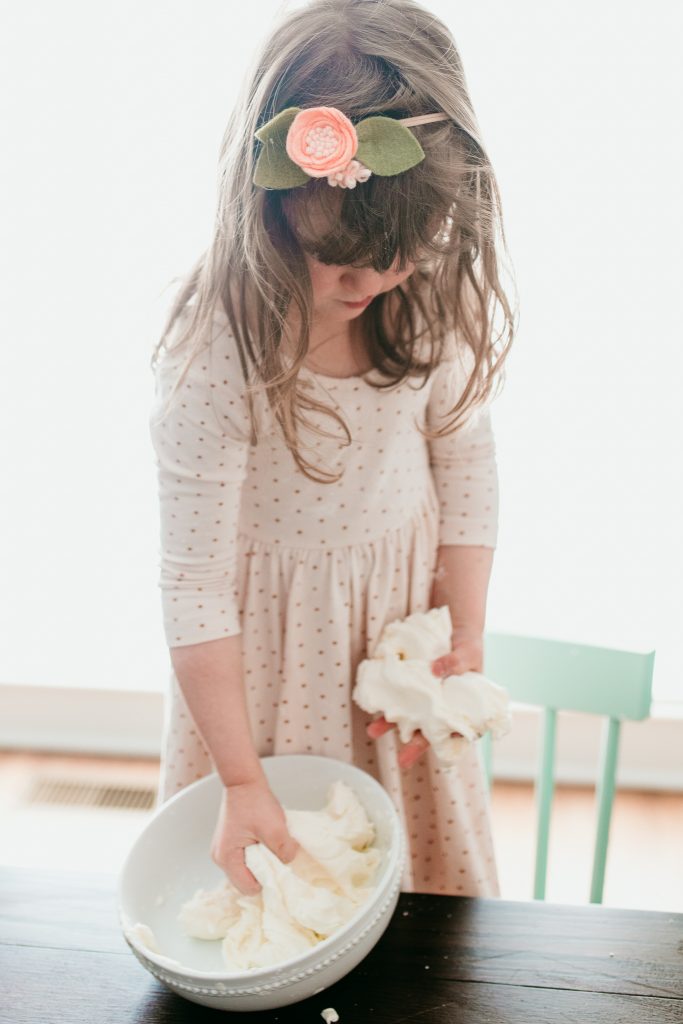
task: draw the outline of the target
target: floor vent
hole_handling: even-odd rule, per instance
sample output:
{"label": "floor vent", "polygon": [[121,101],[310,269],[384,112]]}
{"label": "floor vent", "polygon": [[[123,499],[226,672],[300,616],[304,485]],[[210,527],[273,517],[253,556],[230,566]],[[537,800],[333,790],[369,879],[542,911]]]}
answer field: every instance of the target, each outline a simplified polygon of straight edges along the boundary
{"label": "floor vent", "polygon": [[157,794],[155,789],[149,786],[117,785],[101,782],[89,782],[77,779],[49,777],[37,777],[32,780],[32,785],[26,799],[27,804],[50,804],[133,810],[151,810],[155,806]]}

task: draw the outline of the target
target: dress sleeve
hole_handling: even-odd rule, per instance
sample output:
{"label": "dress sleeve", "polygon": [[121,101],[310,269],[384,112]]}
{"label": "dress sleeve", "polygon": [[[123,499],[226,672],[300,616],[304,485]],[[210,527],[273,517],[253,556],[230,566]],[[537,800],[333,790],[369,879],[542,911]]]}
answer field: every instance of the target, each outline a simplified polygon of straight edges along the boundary
{"label": "dress sleeve", "polygon": [[[464,423],[456,431],[428,442],[430,463],[439,503],[439,543],[445,545],[478,545],[495,548],[498,529],[498,479],[494,437],[489,406],[483,405],[472,410]],[[430,430],[441,428],[450,420],[450,413],[465,388],[474,360],[468,349],[466,354],[442,362],[437,368],[427,407],[427,424]]]}
{"label": "dress sleeve", "polygon": [[[172,386],[188,360],[190,348],[183,345],[164,353],[155,371],[155,404],[149,419],[150,436],[156,456],[160,520],[160,570],[158,581],[161,592],[163,623],[168,647],[185,646],[241,633],[236,550],[242,488],[246,474],[249,447],[248,412],[242,386],[243,377],[234,341],[226,325],[214,319],[210,344],[193,356],[186,376],[167,405]],[[172,337],[183,317],[182,313],[172,328]]]}

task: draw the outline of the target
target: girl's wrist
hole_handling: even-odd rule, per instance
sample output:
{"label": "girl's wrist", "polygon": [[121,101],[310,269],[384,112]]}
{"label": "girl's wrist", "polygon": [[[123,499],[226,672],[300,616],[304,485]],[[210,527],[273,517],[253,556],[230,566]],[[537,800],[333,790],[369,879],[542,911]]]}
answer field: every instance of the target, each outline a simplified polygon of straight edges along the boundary
{"label": "girl's wrist", "polygon": [[468,671],[483,672],[483,631],[478,626],[458,625],[451,633],[449,652],[432,662],[432,671],[439,676],[451,674],[461,674]]}
{"label": "girl's wrist", "polygon": [[243,768],[243,769],[230,772],[219,772],[220,777],[225,789],[237,786],[267,782],[266,775],[259,761],[257,764]]}
{"label": "girl's wrist", "polygon": [[464,640],[468,640],[479,641],[483,639],[484,631],[484,627],[478,623],[464,623],[453,626],[451,634],[451,644]]}

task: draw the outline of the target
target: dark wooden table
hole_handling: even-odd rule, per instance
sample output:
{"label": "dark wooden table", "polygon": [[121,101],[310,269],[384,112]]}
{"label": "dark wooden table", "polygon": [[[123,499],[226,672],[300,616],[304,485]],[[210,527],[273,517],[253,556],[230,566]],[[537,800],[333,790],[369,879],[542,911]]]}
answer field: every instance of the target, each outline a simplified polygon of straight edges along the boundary
{"label": "dark wooden table", "polygon": [[321,1024],[320,1011],[329,1005],[338,1011],[341,1024],[538,1024],[603,1024],[683,1024],[683,914],[402,893],[392,922],[377,946],[351,974],[317,996],[285,1008],[259,1013],[225,1013],[193,1004],[169,991],[143,969],[119,933],[113,876],[0,867],[0,1020],[5,1024],[138,1024],[149,1022],[200,1022],[224,1018],[257,1024]]}

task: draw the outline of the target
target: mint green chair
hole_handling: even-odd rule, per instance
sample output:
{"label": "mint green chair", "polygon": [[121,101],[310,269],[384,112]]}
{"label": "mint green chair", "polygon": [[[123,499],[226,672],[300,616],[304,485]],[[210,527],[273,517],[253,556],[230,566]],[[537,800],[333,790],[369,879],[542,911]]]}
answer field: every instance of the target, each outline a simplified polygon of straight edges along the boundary
{"label": "mint green chair", "polygon": [[[655,652],[638,653],[547,639],[488,632],[484,638],[484,675],[507,689],[512,701],[541,707],[543,711],[543,729],[538,772],[535,782],[537,813],[537,832],[533,895],[535,899],[545,899],[550,815],[554,786],[556,718],[558,710],[585,712],[605,716],[600,759],[600,776],[596,786],[597,822],[590,894],[590,903],[602,903],[606,858],[613,801],[621,720],[644,720],[649,717]],[[487,785],[492,785],[492,746],[490,732],[481,739]]]}

